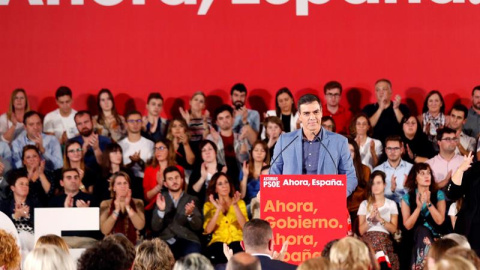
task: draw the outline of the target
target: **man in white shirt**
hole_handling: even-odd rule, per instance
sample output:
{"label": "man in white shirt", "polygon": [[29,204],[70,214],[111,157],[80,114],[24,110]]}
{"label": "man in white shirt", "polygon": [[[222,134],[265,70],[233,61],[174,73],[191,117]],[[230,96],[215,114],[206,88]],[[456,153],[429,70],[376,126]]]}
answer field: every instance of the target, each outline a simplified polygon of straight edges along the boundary
{"label": "man in white shirt", "polygon": [[468,155],[469,152],[475,152],[476,140],[475,138],[467,135],[462,131],[464,126],[466,122],[466,119],[468,115],[468,108],[461,104],[457,104],[453,106],[450,112],[450,117],[448,127],[456,131],[456,134],[459,139],[459,142],[456,149],[455,153],[462,155]]}
{"label": "man in white shirt", "polygon": [[61,144],[65,144],[66,140],[75,137],[78,133],[78,132],[74,118],[76,111],[72,107],[72,93],[71,89],[65,86],[62,86],[57,89],[55,96],[58,109],[55,110],[47,114],[44,119],[44,131],[46,134],[53,135],[58,139]]}

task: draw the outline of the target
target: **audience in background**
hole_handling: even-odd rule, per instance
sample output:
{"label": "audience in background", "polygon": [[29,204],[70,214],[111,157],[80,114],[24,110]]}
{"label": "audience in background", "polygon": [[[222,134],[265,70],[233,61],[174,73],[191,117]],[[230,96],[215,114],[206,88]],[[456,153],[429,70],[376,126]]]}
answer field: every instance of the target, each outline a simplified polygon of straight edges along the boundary
{"label": "audience in background", "polygon": [[162,95],[157,92],[153,92],[155,93],[150,93],[147,99],[147,103],[146,107],[147,111],[147,115],[142,118],[143,122],[142,129],[142,136],[154,142],[158,141],[165,138],[168,125],[168,120],[161,117],[163,106],[164,101]]}
{"label": "audience in background", "polygon": [[175,159],[178,164],[187,170],[191,170],[195,160],[195,156],[190,140],[190,135],[187,124],[185,120],[181,118],[176,118],[171,121],[168,128],[167,134],[167,138],[172,142],[173,148],[175,152]]}
{"label": "audience in background", "polygon": [[[267,118],[274,116],[281,120],[282,124],[282,130],[286,132],[290,132],[295,130],[300,127],[300,123],[298,119],[298,112],[295,103],[293,95],[288,88],[285,87],[280,89],[276,92],[275,103],[275,110],[268,110],[266,113],[265,122]],[[265,131],[267,128],[266,124],[262,133],[262,139],[266,139],[268,135]]]}
{"label": "audience in background", "polygon": [[335,128],[331,130],[329,128],[328,130],[344,135],[348,134],[348,129],[352,116],[351,112],[346,108],[340,104],[343,89],[341,84],[336,81],[330,81],[325,84],[323,89],[325,97],[325,104],[323,113],[324,117],[331,117]]}
{"label": "audience in background", "polygon": [[43,129],[46,134],[53,135],[59,140],[60,144],[64,145],[67,140],[76,136],[78,132],[74,118],[77,111],[72,108],[73,99],[72,98],[72,93],[71,89],[65,86],[60,86],[56,91],[55,95],[56,103],[58,107],[57,109],[47,114],[44,119],[44,127]]}
{"label": "audience in background", "polygon": [[[85,166],[85,162],[83,156],[83,150],[81,144],[77,141],[73,140],[69,140],[65,143],[64,154],[64,164],[63,169],[75,169],[78,171],[80,178],[80,185],[79,187],[80,191],[90,194],[93,194],[94,187],[97,182],[100,176],[90,168]],[[55,182],[55,186],[58,188],[61,184],[59,182]],[[56,180],[60,180],[58,176]]]}
{"label": "audience in background", "polygon": [[109,89],[104,88],[99,91],[97,98],[97,105],[98,115],[93,116],[94,127],[99,135],[109,137],[112,141],[117,142],[123,139],[126,135],[125,118],[117,112],[115,103],[113,95]]}
{"label": "audience in background", "polygon": [[427,135],[428,139],[432,142],[435,150],[438,151],[438,146],[436,145],[436,141],[437,129],[445,127],[447,123],[447,119],[445,115],[445,104],[443,98],[441,94],[438,90],[431,90],[427,95],[424,102],[421,116],[420,114],[417,118],[423,128],[423,132]]}
{"label": "audience in background", "polygon": [[24,129],[24,114],[30,111],[28,99],[26,93],[25,89],[18,88],[13,91],[10,97],[10,101],[8,107],[7,112],[0,115],[0,140],[1,140],[7,143],[10,143],[17,138]]}
{"label": "audience in background", "polygon": [[199,91],[194,93],[189,101],[190,109],[186,111],[181,107],[179,107],[180,113],[187,124],[190,135],[190,142],[194,143],[194,147],[198,146],[198,142],[203,141],[209,133],[211,125],[211,120],[209,111],[205,109],[206,107],[206,97],[203,92]]}
{"label": "audience in background", "polygon": [[410,163],[420,163],[424,162],[435,155],[435,152],[433,148],[432,144],[428,139],[426,135],[421,131],[421,127],[416,117],[412,116],[406,116],[401,120],[402,125],[402,129],[401,136],[403,141],[404,147],[404,152],[402,156],[402,159]]}
{"label": "audience in background", "polygon": [[336,132],[336,125],[334,119],[330,116],[322,116],[321,123],[322,127],[329,131],[334,132]]}
{"label": "audience in background", "polygon": [[[367,189],[367,185],[369,181],[371,172],[370,168],[362,163],[358,145],[354,139],[348,137],[348,144],[351,156],[352,156],[353,164],[354,165],[358,183],[356,188],[351,195],[347,197],[347,206],[350,216],[351,221],[355,225],[357,221],[357,212],[360,205],[367,197],[368,190]],[[358,225],[354,229],[356,233]]]}
{"label": "audience in background", "polygon": [[466,118],[466,122],[463,128],[464,133],[469,136],[476,138],[478,138],[480,134],[480,85],[474,87],[472,91],[471,98],[472,105],[468,111],[468,115]]}
{"label": "audience in background", "polygon": [[467,135],[463,132],[463,128],[466,122],[466,119],[468,115],[468,111],[467,107],[461,104],[455,104],[452,108],[450,112],[449,119],[447,126],[448,127],[456,131],[456,135],[459,140],[459,142],[455,151],[456,154],[464,155],[468,155],[469,152],[476,152],[476,138]]}
{"label": "audience in background", "polygon": [[379,140],[369,137],[371,129],[371,126],[368,117],[362,113],[355,116],[352,120],[350,127],[350,133],[358,144],[361,158],[363,164],[367,166],[371,169],[378,165],[379,158],[383,151],[382,144]]}

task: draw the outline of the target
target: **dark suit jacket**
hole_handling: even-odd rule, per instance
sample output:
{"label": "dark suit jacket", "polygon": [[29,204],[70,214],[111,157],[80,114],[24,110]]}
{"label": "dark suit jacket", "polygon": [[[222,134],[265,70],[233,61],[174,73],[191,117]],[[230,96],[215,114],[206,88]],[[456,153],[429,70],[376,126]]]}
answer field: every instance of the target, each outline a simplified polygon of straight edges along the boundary
{"label": "dark suit jacket", "polygon": [[259,255],[255,255],[260,261],[262,269],[263,270],[295,270],[298,266],[294,265],[278,260],[273,260],[266,256]]}
{"label": "dark suit jacket", "polygon": [[[198,243],[200,243],[198,232],[202,229],[203,225],[201,212],[199,211],[197,198],[190,195],[184,192],[178,203],[177,207],[176,209],[173,202],[167,190],[161,193],[164,196],[166,205],[164,217],[162,219],[158,214],[158,208],[156,204],[152,215],[152,230],[159,233],[159,237],[163,240],[167,240],[171,238],[181,238]],[[185,214],[185,205],[191,201],[194,200],[196,206],[192,214],[191,220],[189,220]]]}

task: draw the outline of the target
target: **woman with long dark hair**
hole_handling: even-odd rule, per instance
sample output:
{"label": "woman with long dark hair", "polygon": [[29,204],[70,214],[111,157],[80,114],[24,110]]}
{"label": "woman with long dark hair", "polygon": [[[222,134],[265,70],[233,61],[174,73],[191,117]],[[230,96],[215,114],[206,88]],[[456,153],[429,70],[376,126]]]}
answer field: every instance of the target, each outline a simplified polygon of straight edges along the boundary
{"label": "woman with long dark hair", "polygon": [[445,113],[445,103],[443,98],[441,94],[438,90],[431,90],[427,95],[424,102],[422,110],[422,115],[418,115],[418,119],[423,127],[423,131],[431,142],[434,142],[437,133],[436,130],[444,127],[447,123]]}
{"label": "woman with long dark hair", "polygon": [[262,172],[262,168],[269,165],[270,161],[270,155],[268,147],[266,142],[259,140],[252,145],[252,147],[248,164],[245,160],[242,169],[240,187],[241,198],[244,200],[247,205],[249,205],[251,200],[256,197],[260,189],[260,176]]}
{"label": "woman with long dark hair", "polygon": [[63,169],[68,169],[75,168],[79,173],[81,183],[80,186],[80,190],[85,193],[92,194],[94,189],[94,186],[97,181],[97,175],[89,168],[85,166],[83,154],[83,150],[81,145],[78,141],[70,139],[65,143],[64,160],[64,164]]}
{"label": "woman with long dark hair", "polygon": [[93,116],[94,125],[97,131],[97,134],[109,137],[114,141],[117,142],[124,138],[127,134],[124,117],[119,114],[116,109],[113,95],[109,89],[104,88],[99,91],[97,97],[97,101],[98,115]]}
{"label": "woman with long dark hair", "polygon": [[357,212],[362,201],[364,201],[367,197],[367,185],[369,181],[371,172],[370,168],[362,163],[358,145],[354,139],[347,136],[349,148],[355,169],[358,182],[357,186],[353,193],[347,198],[347,206],[350,216],[352,223],[356,224],[355,222],[357,218]]}
{"label": "woman with long dark hair", "polygon": [[405,147],[405,152],[402,159],[410,163],[417,163],[424,162],[435,155],[435,152],[431,143],[428,139],[425,133],[423,133],[420,125],[416,117],[412,116],[406,116],[401,120],[402,128],[402,132],[401,136]]}
{"label": "woman with long dark hair", "polygon": [[[293,95],[287,87],[283,87],[276,92],[275,103],[275,110],[270,110],[266,112],[266,117],[272,116],[276,116],[282,120],[283,126],[285,132],[290,132],[300,128],[299,115],[295,103]],[[265,139],[265,132],[262,132],[262,139]]]}
{"label": "woman with long dark hair", "polygon": [[350,133],[357,143],[358,144],[362,163],[372,169],[378,165],[379,158],[383,152],[382,142],[369,136],[372,132],[372,127],[370,123],[369,117],[364,113],[360,113],[355,116],[352,120],[350,126]]}
{"label": "woman with long dark hair", "polygon": [[54,173],[45,168],[45,160],[42,160],[41,155],[39,150],[36,146],[32,145],[26,145],[23,149],[22,157],[22,161],[23,167],[27,172],[30,183],[30,189],[29,193],[32,198],[37,201],[42,206],[46,206],[49,200],[53,195],[55,187],[54,182]]}

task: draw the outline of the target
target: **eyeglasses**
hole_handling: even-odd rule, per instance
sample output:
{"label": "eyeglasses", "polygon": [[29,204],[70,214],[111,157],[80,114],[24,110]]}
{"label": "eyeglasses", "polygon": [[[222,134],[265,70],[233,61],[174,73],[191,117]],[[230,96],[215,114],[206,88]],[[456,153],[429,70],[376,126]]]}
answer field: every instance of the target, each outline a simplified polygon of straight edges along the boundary
{"label": "eyeglasses", "polygon": [[83,151],[82,148],[78,148],[76,149],[71,149],[66,152],[70,153],[81,152]]}
{"label": "eyeglasses", "polygon": [[138,119],[134,120],[135,119],[131,119],[126,121],[129,123],[133,123],[131,124],[136,123],[142,123],[142,119]]}
{"label": "eyeglasses", "polygon": [[389,152],[394,151],[398,151],[402,148],[398,147],[387,147],[385,148],[387,152],[388,150]]}
{"label": "eyeglasses", "polygon": [[442,141],[453,142],[458,142],[459,139],[455,137],[449,137],[441,139]]}
{"label": "eyeglasses", "polygon": [[332,98],[332,97],[334,98],[338,98],[342,95],[338,93],[334,94],[330,93],[328,93],[324,95],[327,95],[325,96]]}
{"label": "eyeglasses", "polygon": [[161,147],[155,147],[154,150],[157,151],[162,151],[167,150],[167,147],[163,146],[159,146]]}

